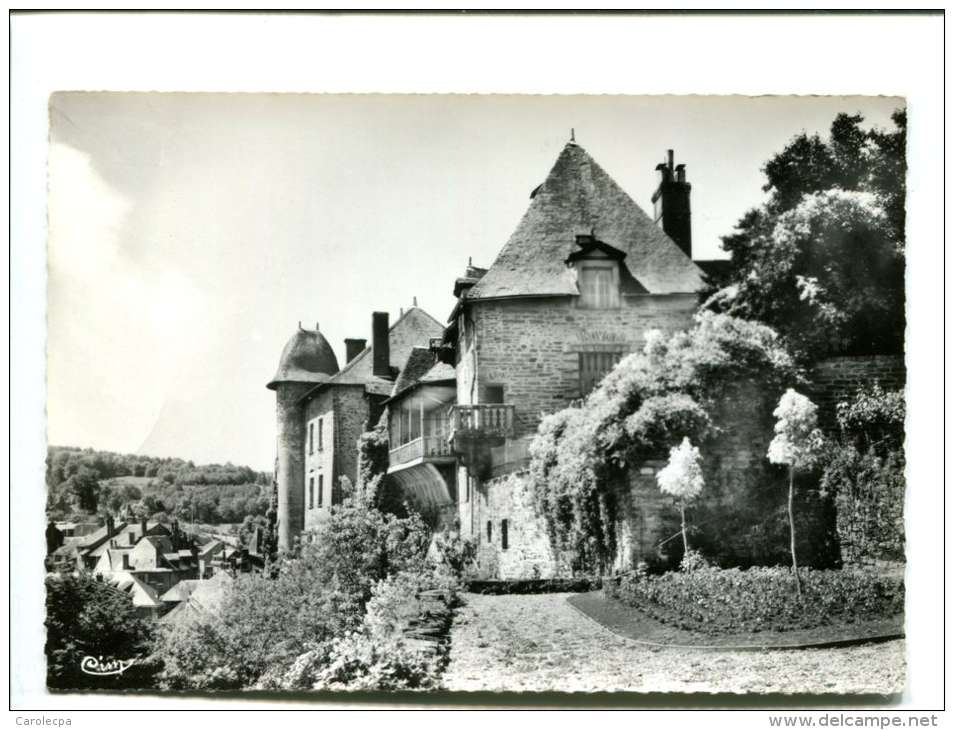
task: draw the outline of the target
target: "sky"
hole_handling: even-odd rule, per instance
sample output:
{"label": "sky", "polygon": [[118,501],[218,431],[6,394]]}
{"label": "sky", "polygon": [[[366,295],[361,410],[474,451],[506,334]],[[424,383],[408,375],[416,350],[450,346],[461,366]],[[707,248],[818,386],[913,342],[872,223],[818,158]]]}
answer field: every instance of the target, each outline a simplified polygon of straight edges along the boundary
{"label": "sky", "polygon": [[798,132],[826,134],[837,112],[859,112],[875,126],[890,126],[890,113],[904,101],[889,97],[511,96],[103,93],[68,92],[50,98],[47,384],[48,442],[271,469],[275,451],[274,393],[264,388],[277,366],[282,347],[298,326],[319,326],[344,364],[344,337],[370,338],[371,311],[391,311],[392,321],[413,301],[443,322],[451,310],[453,281],[471,260],[487,267],[504,245],[574,128],[576,139],[647,213],[656,183],[655,167],[672,147],[690,182],[694,257],[719,258],[719,242],[746,210],[764,201],[762,164]]}

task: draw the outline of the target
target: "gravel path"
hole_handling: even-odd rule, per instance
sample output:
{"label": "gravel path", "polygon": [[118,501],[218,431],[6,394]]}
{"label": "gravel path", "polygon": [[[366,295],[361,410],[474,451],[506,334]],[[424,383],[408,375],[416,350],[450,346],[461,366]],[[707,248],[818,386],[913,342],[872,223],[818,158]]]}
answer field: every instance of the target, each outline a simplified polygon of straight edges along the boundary
{"label": "gravel path", "polygon": [[618,636],[573,609],[566,601],[568,594],[487,596],[466,593],[466,604],[459,610],[452,628],[450,662],[442,681],[446,689],[457,691],[485,691],[489,690],[586,692],[591,691],[775,693],[867,693],[888,694],[902,691],[905,679],[904,641],[897,641],[838,649],[749,652],[700,651],[647,648]]}

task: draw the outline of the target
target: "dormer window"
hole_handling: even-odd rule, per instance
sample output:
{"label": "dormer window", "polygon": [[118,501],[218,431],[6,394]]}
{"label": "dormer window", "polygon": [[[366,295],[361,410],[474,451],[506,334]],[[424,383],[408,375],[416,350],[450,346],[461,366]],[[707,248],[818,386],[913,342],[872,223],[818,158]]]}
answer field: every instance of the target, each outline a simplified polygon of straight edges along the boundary
{"label": "dormer window", "polygon": [[[575,269],[579,294],[578,307],[598,309],[617,308],[621,306],[621,268],[625,268],[623,261],[625,253],[617,248],[598,240],[592,235],[577,235],[576,242],[578,249],[569,255],[565,262],[569,268]],[[628,292],[636,282],[627,271]]]}
{"label": "dormer window", "polygon": [[618,265],[616,261],[602,260],[585,260],[577,262],[578,272],[578,286],[580,293],[579,306],[586,308],[593,308],[597,309],[616,308],[620,306]]}

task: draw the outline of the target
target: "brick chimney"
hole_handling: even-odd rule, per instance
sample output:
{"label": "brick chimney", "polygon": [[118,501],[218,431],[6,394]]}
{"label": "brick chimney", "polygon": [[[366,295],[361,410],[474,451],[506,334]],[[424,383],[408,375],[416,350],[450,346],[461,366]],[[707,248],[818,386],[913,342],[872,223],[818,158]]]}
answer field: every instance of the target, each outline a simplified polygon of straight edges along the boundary
{"label": "brick chimney", "polygon": [[372,372],[375,376],[387,378],[391,376],[390,367],[389,336],[389,314],[385,312],[374,312],[372,316],[372,333],[373,363]]}
{"label": "brick chimney", "polygon": [[346,356],[346,362],[350,362],[365,349],[367,340],[362,338],[345,338]]}
{"label": "brick chimney", "polygon": [[686,180],[685,164],[674,165],[674,151],[668,149],[665,162],[655,168],[660,174],[659,184],[651,199],[654,205],[654,221],[691,259],[692,257],[690,197],[691,185]]}
{"label": "brick chimney", "polygon": [[113,516],[109,513],[106,517],[106,522],[107,538],[111,538],[115,533],[115,524]]}

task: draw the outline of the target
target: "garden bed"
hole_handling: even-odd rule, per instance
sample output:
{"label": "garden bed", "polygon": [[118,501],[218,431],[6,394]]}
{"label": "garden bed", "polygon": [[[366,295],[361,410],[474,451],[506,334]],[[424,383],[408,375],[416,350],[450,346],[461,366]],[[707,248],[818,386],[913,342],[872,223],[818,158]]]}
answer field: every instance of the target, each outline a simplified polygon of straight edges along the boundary
{"label": "garden bed", "polygon": [[601,584],[599,578],[553,578],[549,579],[482,580],[472,580],[466,582],[466,591],[473,593],[489,595],[564,593],[574,593],[592,591],[600,588]]}
{"label": "garden bed", "polygon": [[604,583],[605,605],[591,598],[584,602],[602,623],[616,621],[636,632],[662,637],[661,643],[786,645],[847,640],[857,637],[900,634],[903,629],[904,588],[900,577],[859,569],[802,571],[802,596],[798,597],[790,570],[783,568],[720,569],[705,567],[691,572],[672,572],[661,575],[633,574]]}
{"label": "garden bed", "polygon": [[567,599],[568,603],[584,615],[620,636],[652,645],[720,649],[748,649],[823,648],[889,640],[903,637],[903,620],[901,616],[883,620],[830,625],[813,629],[781,632],[769,630],[714,635],[680,628],[670,623],[664,623],[642,610],[607,596],[601,590],[572,596]]}

